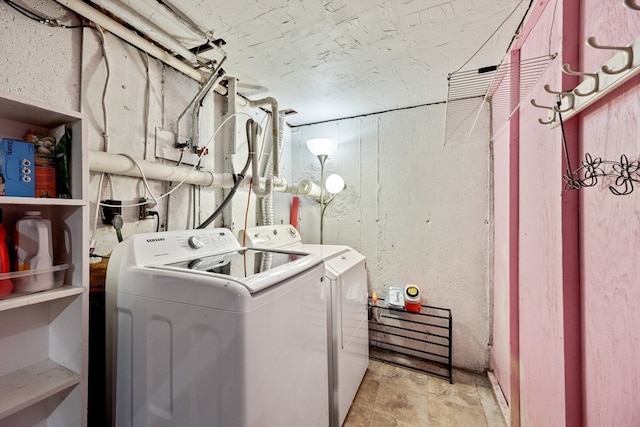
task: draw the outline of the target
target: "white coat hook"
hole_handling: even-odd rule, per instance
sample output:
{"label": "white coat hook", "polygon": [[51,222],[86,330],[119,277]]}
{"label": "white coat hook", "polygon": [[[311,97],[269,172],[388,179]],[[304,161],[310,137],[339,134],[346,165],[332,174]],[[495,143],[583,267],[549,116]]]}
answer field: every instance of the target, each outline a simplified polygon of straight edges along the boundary
{"label": "white coat hook", "polygon": [[590,91],[584,92],[579,91],[577,88],[573,90],[573,93],[578,96],[587,96],[596,93],[599,89],[599,77],[597,73],[588,73],[572,71],[570,68],[569,64],[562,64],[562,71],[567,74],[577,76],[588,77],[593,79],[593,87]]}
{"label": "white coat hook", "polygon": [[541,120],[543,119],[538,119],[539,124],[550,124],[556,121],[556,112],[554,108],[555,107],[551,107],[537,104],[535,100],[531,98],[530,102],[532,106],[543,109],[548,110],[553,113],[553,114],[552,118],[547,121]]}
{"label": "white coat hook", "polygon": [[639,4],[638,0],[623,0],[623,4],[630,9],[637,11],[640,11],[640,2]]}
{"label": "white coat hook", "polygon": [[618,74],[628,69],[632,68],[633,58],[633,48],[626,46],[606,46],[597,44],[593,35],[586,40],[587,45],[597,49],[604,49],[621,51],[627,53],[627,61],[626,65],[621,68],[616,70],[612,70],[606,65],[602,66],[601,69],[603,73],[611,75]]}
{"label": "white coat hook", "polygon": [[553,110],[561,113],[570,111],[574,107],[575,95],[570,91],[562,91],[558,92],[550,89],[550,87],[547,83],[544,87],[544,90],[551,94],[554,94],[560,96],[565,96],[568,101],[568,107],[561,109],[555,105],[553,108]]}

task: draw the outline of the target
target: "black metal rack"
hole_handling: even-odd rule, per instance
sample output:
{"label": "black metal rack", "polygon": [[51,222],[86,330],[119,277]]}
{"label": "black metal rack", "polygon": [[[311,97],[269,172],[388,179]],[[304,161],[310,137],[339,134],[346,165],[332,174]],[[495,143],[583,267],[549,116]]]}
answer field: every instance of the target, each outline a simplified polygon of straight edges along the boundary
{"label": "black metal rack", "polygon": [[379,306],[370,303],[369,326],[370,358],[421,371],[441,378],[448,379],[452,384],[452,317],[450,309],[426,305],[422,305],[419,313],[411,312],[396,308]]}

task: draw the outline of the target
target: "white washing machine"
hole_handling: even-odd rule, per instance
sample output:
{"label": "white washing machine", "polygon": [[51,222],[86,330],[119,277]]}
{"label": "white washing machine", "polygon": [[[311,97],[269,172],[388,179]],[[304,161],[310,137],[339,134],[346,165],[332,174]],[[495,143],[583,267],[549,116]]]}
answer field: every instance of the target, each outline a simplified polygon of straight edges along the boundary
{"label": "white washing machine", "polygon": [[[326,314],[323,261],[319,255],[285,250],[276,251],[244,250],[228,229],[177,231],[134,235],[115,247],[108,266],[106,282],[108,393],[111,397],[110,426],[175,426],[240,427],[329,426]],[[270,258],[269,270],[251,269],[249,265],[259,266],[263,257]]]}
{"label": "white washing machine", "polygon": [[351,405],[367,369],[369,361],[368,332],[368,296],[365,257],[348,246],[303,244],[299,232],[292,225],[275,225],[248,228],[246,234],[240,233],[241,241],[246,240],[243,244],[249,247],[286,250],[293,250],[320,255],[324,261],[326,270],[327,318],[327,325],[329,344],[329,393],[331,426],[342,426]]}

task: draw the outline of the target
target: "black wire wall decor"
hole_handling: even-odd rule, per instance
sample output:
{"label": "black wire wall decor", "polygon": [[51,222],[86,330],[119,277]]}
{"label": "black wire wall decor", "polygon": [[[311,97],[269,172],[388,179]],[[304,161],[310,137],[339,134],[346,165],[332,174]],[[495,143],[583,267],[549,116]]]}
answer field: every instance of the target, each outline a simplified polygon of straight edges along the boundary
{"label": "black wire wall decor", "polygon": [[[578,190],[582,188],[595,186],[601,178],[610,177],[613,181],[613,185],[609,185],[609,190],[615,195],[627,195],[632,193],[634,189],[634,182],[640,182],[640,160],[630,162],[626,154],[622,154],[619,161],[602,160],[601,157],[593,157],[590,153],[586,153],[580,167],[574,170],[571,166],[567,145],[562,116],[562,113],[556,110],[558,114],[561,130],[564,154],[567,166],[567,171],[563,178],[565,182],[565,189],[570,190]],[[558,102],[558,110],[560,106],[560,102]]]}

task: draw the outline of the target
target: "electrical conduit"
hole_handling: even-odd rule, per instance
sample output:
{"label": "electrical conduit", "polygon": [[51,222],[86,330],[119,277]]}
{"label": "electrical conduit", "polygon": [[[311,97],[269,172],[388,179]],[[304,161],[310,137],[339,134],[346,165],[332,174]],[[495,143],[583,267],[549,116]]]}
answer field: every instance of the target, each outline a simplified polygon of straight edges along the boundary
{"label": "electrical conduit", "polygon": [[[179,116],[177,120],[176,129],[176,141],[178,141],[180,136],[180,125],[181,121],[189,110],[193,109],[195,105],[200,103],[206,96],[212,88],[217,86],[219,82],[223,79],[225,72],[221,67],[226,58],[225,56],[207,82],[205,83],[197,94]],[[194,110],[193,117],[192,140],[194,143],[194,147],[198,134],[198,128],[196,114]]]}

